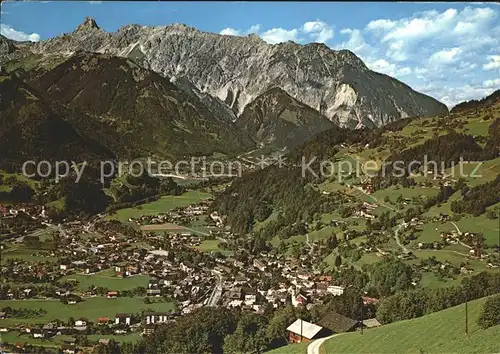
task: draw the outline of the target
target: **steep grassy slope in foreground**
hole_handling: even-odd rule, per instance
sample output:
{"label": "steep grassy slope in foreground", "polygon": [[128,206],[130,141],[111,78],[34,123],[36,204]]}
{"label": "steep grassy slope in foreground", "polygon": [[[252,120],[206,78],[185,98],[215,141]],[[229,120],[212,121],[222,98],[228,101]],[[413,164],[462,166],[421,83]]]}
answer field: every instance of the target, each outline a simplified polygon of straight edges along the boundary
{"label": "steep grassy slope in foreground", "polygon": [[500,325],[484,330],[480,329],[476,323],[486,298],[482,298],[469,303],[468,307],[469,319],[469,336],[465,335],[465,304],[419,318],[411,320],[392,323],[378,328],[368,330],[362,335],[358,332],[340,335],[325,342],[322,346],[320,352],[328,354],[333,353],[452,353],[492,353],[500,351]]}

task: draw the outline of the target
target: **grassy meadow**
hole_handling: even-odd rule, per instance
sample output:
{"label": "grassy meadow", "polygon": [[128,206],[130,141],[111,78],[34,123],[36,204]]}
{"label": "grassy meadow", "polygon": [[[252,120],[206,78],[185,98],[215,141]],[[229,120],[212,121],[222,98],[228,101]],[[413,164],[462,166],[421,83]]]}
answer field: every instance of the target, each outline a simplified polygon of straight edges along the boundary
{"label": "grassy meadow", "polygon": [[12,326],[22,324],[28,324],[47,323],[56,319],[67,321],[71,316],[75,319],[84,318],[94,321],[99,317],[106,317],[113,318],[118,313],[137,313],[149,309],[156,311],[169,311],[173,309],[173,304],[166,302],[158,302],[147,304],[144,303],[143,298],[136,297],[132,298],[124,297],[120,297],[113,299],[108,299],[103,297],[85,298],[81,303],[69,305],[57,300],[0,300],[0,308],[7,307],[14,309],[24,308],[37,309],[43,309],[48,312],[41,317],[23,318],[8,318],[1,321],[3,326]]}
{"label": "grassy meadow", "polygon": [[130,218],[134,218],[143,215],[157,215],[157,214],[170,211],[178,207],[184,207],[198,202],[204,199],[211,197],[211,194],[203,192],[191,190],[179,196],[164,196],[153,202],[140,205],[136,207],[121,209],[108,216],[107,219],[115,219],[126,223]]}

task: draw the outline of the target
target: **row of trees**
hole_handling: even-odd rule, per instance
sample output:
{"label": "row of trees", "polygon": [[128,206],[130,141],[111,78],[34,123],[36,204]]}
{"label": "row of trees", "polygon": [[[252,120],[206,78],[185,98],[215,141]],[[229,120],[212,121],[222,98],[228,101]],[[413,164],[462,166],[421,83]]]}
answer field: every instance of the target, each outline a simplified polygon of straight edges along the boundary
{"label": "row of trees", "polygon": [[462,199],[451,202],[451,210],[455,213],[467,213],[478,216],[486,212],[486,208],[500,202],[500,174],[496,179],[487,183],[462,191]]}
{"label": "row of trees", "polygon": [[487,300],[483,306],[480,316],[478,319],[478,324],[481,328],[486,329],[496,325],[500,325],[500,294],[492,297]]}
{"label": "row of trees", "polygon": [[419,317],[424,315],[442,310],[465,302],[494,294],[500,293],[500,274],[484,272],[469,278],[464,278],[460,286],[434,289],[418,289],[399,293],[385,298],[381,301],[377,311],[377,319],[382,323],[389,323],[397,321]]}

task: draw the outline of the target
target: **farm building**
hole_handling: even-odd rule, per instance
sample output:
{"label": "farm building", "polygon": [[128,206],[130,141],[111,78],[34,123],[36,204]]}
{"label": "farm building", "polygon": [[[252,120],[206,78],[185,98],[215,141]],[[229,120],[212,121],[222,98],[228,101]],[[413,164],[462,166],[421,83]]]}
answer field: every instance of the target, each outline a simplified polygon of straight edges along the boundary
{"label": "farm building", "polygon": [[298,319],[288,327],[287,330],[289,333],[289,343],[296,343],[307,342],[311,340],[327,336],[328,332],[322,327],[318,325]]}

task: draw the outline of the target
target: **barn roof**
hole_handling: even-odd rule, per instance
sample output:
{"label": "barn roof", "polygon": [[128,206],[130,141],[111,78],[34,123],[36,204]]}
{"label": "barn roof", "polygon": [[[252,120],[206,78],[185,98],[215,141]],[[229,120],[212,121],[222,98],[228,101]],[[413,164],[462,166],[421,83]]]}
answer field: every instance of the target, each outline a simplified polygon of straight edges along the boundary
{"label": "barn roof", "polygon": [[322,327],[315,324],[304,321],[300,319],[298,319],[288,327],[287,330],[299,335],[308,339],[311,339],[322,330]]}
{"label": "barn roof", "polygon": [[346,317],[335,312],[330,312],[321,319],[318,324],[331,330],[336,333],[346,332],[353,328],[358,322],[355,320]]}

